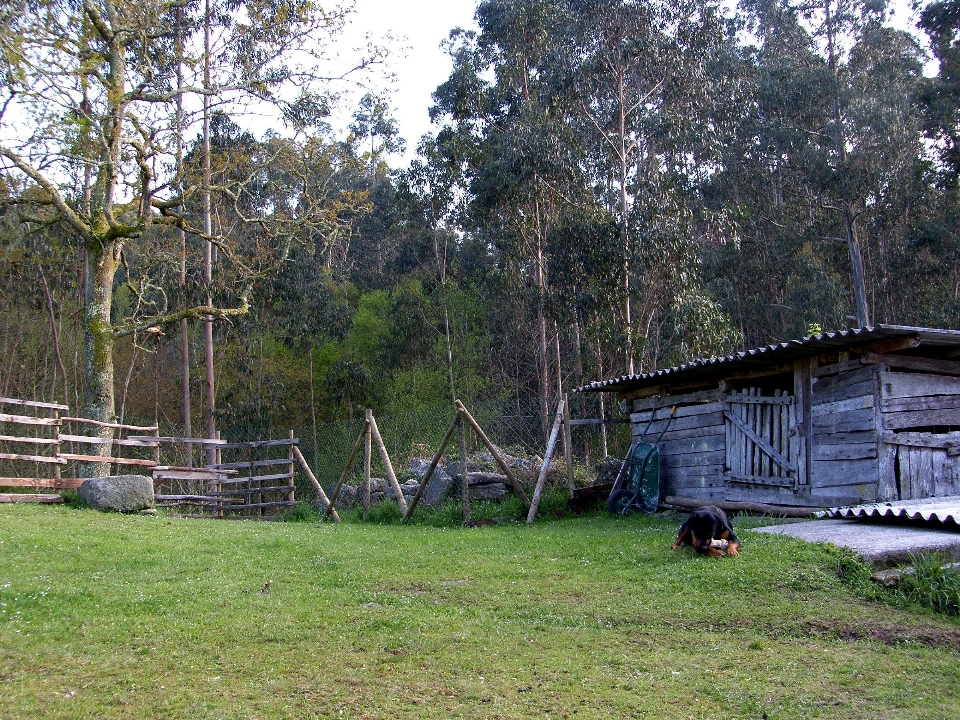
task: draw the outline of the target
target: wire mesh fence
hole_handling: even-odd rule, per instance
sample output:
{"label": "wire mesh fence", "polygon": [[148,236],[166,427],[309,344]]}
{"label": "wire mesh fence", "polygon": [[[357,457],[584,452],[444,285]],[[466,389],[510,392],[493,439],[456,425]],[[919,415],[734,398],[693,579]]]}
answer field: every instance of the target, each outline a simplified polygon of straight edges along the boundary
{"label": "wire mesh fence", "polygon": [[[236,421],[221,428],[223,441],[236,443],[287,439],[292,428],[302,454],[320,484],[327,489],[335,485],[346,465],[350,452],[364,428],[363,411],[357,411],[350,420],[289,428],[268,426],[258,416]],[[467,408],[489,439],[507,455],[537,461],[543,457],[557,408],[558,398],[526,397],[468,403]],[[418,458],[431,460],[458,411],[450,402],[397,415],[376,415],[376,421],[394,469],[402,479],[412,477],[409,471],[411,460]],[[618,407],[596,395],[574,395],[570,400],[569,412],[575,423],[570,437],[576,477],[580,483],[589,483],[595,472],[595,464],[607,455],[624,457],[630,442],[629,424],[576,425],[577,420],[622,418]],[[159,463],[164,466],[202,466],[209,463],[202,447],[181,443],[161,443]],[[296,497],[308,501],[316,498],[316,489],[305,473],[298,470],[295,477]],[[474,458],[485,450],[480,440],[469,427],[463,430],[467,453]],[[182,428],[167,419],[160,422],[159,436],[182,437]],[[459,460],[460,443],[456,437],[446,448],[444,460]],[[372,474],[383,478],[385,468],[375,448],[372,454]],[[356,462],[348,482],[356,485],[363,476],[363,462]],[[23,471],[12,467],[0,467],[0,475]],[[47,473],[32,467],[28,473],[38,477]],[[0,458],[0,466],[10,466],[13,461]]]}

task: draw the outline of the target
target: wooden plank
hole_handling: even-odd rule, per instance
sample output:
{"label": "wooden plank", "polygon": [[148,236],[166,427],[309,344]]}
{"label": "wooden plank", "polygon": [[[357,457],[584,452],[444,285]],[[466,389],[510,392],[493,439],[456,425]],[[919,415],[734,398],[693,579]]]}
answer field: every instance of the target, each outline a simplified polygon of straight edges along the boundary
{"label": "wooden plank", "polygon": [[869,352],[862,355],[861,362],[868,364],[884,364],[888,367],[915,371],[953,375],[960,375],[960,362],[953,360],[906,356],[891,354],[883,355]]}
{"label": "wooden plank", "polygon": [[[663,437],[661,443],[691,438],[698,438],[710,436],[725,437],[725,424],[721,423],[716,425],[704,426],[699,426],[685,429],[675,430],[672,426]],[[656,435],[649,433],[650,439],[655,439]],[[723,418],[718,413],[718,418]]]}
{"label": "wooden plank", "polygon": [[805,493],[798,493],[789,488],[767,488],[756,486],[754,487],[732,487],[722,492],[722,499],[731,502],[746,502],[790,506],[794,507],[819,508],[828,507],[832,504],[813,497]]}
{"label": "wooden plank", "polygon": [[721,450],[717,451],[703,452],[692,452],[668,456],[660,454],[660,462],[661,468],[666,468],[670,469],[675,468],[715,464],[722,464],[725,458],[724,452]]}
{"label": "wooden plank", "polygon": [[289,465],[289,458],[276,458],[263,460],[228,463],[222,463],[206,466],[209,468],[218,470],[235,469],[250,469],[260,467],[266,467],[282,465]]}
{"label": "wooden plank", "polygon": [[797,468],[795,464],[791,462],[771,446],[769,442],[760,436],[743,421],[735,415],[729,412],[725,412],[726,417],[761,450],[788,471],[796,472]]}
{"label": "wooden plank", "polygon": [[828,376],[856,370],[862,367],[862,363],[859,358],[845,361],[822,366],[815,366],[811,368],[811,378],[820,378]]}
{"label": "wooden plank", "polygon": [[891,444],[918,447],[925,447],[937,449],[948,450],[953,447],[960,446],[960,432],[954,432],[939,434],[920,432],[903,432],[897,433],[885,430],[882,435],[882,441]]}
{"label": "wooden plank", "polygon": [[13,453],[0,453],[0,459],[20,461],[62,465],[67,463],[61,456],[47,456],[29,455]]}
{"label": "wooden plank", "polygon": [[842,412],[826,413],[820,412],[814,413],[812,420],[813,443],[818,442],[818,436],[823,434],[845,432],[874,431],[875,425],[874,411],[871,407],[857,410]]}
{"label": "wooden plank", "polygon": [[886,398],[916,397],[938,395],[960,395],[960,377],[915,373],[882,372],[881,378],[882,396]]}
{"label": "wooden plank", "polygon": [[46,504],[55,504],[63,502],[63,498],[58,494],[37,494],[15,493],[4,493],[0,495],[0,503],[35,502]]}
{"label": "wooden plank", "polygon": [[745,475],[731,472],[724,475],[725,479],[732,484],[750,485],[772,487],[783,487],[792,490],[794,483],[793,478],[782,476],[759,476]]}
{"label": "wooden plank", "polygon": [[[707,403],[696,405],[691,405],[678,407],[674,416],[674,425],[681,419],[700,416],[722,411],[725,407],[726,402],[718,401],[717,402]],[[648,411],[647,412],[631,413],[630,418],[633,423],[641,423],[646,424],[649,420],[652,412]],[[664,421],[670,417],[670,408],[661,408],[657,413],[654,427],[659,422]]]}
{"label": "wooden plank", "polygon": [[127,439],[134,440],[149,441],[165,443],[184,444],[193,444],[204,445],[221,446],[225,445],[226,441],[219,439],[195,438],[187,438],[167,436],[137,435],[130,435]]}
{"label": "wooden plank", "polygon": [[878,459],[861,459],[859,460],[827,461],[813,461],[811,469],[811,487],[836,487],[863,484],[876,485],[878,480]]}
{"label": "wooden plank", "polygon": [[811,501],[825,507],[835,507],[867,503],[876,501],[876,486],[871,484],[852,487],[844,486],[829,486],[813,488],[811,492]]}
{"label": "wooden plank", "polygon": [[815,414],[832,413],[841,413],[853,410],[874,408],[874,397],[871,391],[869,393],[856,397],[849,397],[842,399],[813,405]]}
{"label": "wooden plank", "polygon": [[0,397],[0,406],[5,405],[12,405],[36,408],[69,411],[69,406],[60,404],[23,400],[19,399]]}
{"label": "wooden plank", "polygon": [[92,462],[149,467],[155,467],[156,463],[151,459],[150,460],[133,458],[122,458],[66,453],[62,453],[58,456],[62,459],[88,462]]}
{"label": "wooden plank", "polygon": [[666,441],[668,440],[662,440],[659,446],[661,455],[672,455],[689,452],[704,452],[721,450],[725,450],[724,436],[718,434],[706,435],[708,436],[695,437]]}
{"label": "wooden plank", "polygon": [[171,481],[190,482],[212,482],[221,481],[227,477],[226,473],[222,471],[186,470],[160,470],[156,467],[152,469],[152,475],[155,482]]}
{"label": "wooden plank", "polygon": [[814,392],[811,398],[811,404],[817,407],[829,403],[835,403],[849,399],[868,396],[873,396],[874,390],[874,381],[871,377],[860,382],[823,392],[817,392],[818,389],[814,385]]}
{"label": "wooden plank", "polygon": [[899,430],[913,428],[940,426],[960,427],[960,409],[952,409],[911,412],[891,413],[883,413],[883,430]]}
{"label": "wooden plank", "polygon": [[249,496],[255,494],[274,492],[281,492],[286,493],[295,488],[295,485],[284,485],[280,486],[275,486],[251,488],[243,488],[210,492],[208,494],[214,497],[232,497],[245,495]]}
{"label": "wooden plank", "polygon": [[30,438],[15,436],[0,435],[0,441],[41,445],[57,445],[57,439],[47,438]]}
{"label": "wooden plank", "polygon": [[155,439],[150,441],[133,439],[129,438],[125,439],[121,438],[116,439],[95,437],[95,436],[65,434],[60,433],[56,439],[60,442],[69,442],[93,444],[114,444],[119,446],[136,447],[159,447],[159,443]]}
{"label": "wooden plank", "polygon": [[37,418],[28,416],[0,413],[0,422],[28,425],[43,426],[59,426],[62,420],[55,418]]}
{"label": "wooden plank", "polygon": [[878,457],[878,449],[876,441],[869,443],[859,443],[853,444],[831,445],[817,444],[813,449],[813,460],[819,461],[872,459]]}
{"label": "wooden plank", "polygon": [[713,389],[678,395],[659,395],[652,397],[634,400],[632,404],[632,413],[638,413],[651,410],[656,407],[663,409],[676,405],[682,405],[698,403],[712,403],[724,399],[725,393],[718,389]]}
{"label": "wooden plank", "polygon": [[222,442],[215,443],[219,450],[255,449],[275,447],[285,447],[299,444],[299,438],[290,438],[289,439],[241,442],[234,443]]}
{"label": "wooden plank", "polygon": [[890,413],[899,412],[910,412],[960,409],[960,395],[953,396],[949,395],[942,395],[938,396],[922,396],[907,398],[881,398],[881,411]]}
{"label": "wooden plank", "polygon": [[294,473],[287,472],[287,473],[272,474],[257,476],[239,476],[235,478],[225,479],[220,481],[223,485],[234,484],[238,484],[251,482],[256,482],[260,483],[269,481],[289,479],[295,477]]}
{"label": "wooden plank", "polygon": [[877,439],[877,434],[871,430],[869,431],[843,432],[839,433],[821,434],[817,436],[817,444],[821,446],[844,445],[848,444],[869,443],[876,443]]}
{"label": "wooden plank", "polygon": [[610,419],[578,419],[569,421],[571,426],[594,426],[618,424],[628,424],[632,422],[629,418],[612,418]]}
{"label": "wooden plank", "polygon": [[816,394],[823,394],[841,389],[868,380],[872,380],[873,376],[874,368],[859,365],[855,368],[839,374],[818,378],[812,382],[812,392]]}
{"label": "wooden plank", "polygon": [[181,494],[155,494],[155,500],[159,502],[181,502],[190,501],[216,503],[235,503],[239,506],[246,507],[241,500],[235,500],[217,495]]}
{"label": "wooden plank", "polygon": [[0,486],[7,487],[22,487],[60,489],[78,489],[84,480],[83,478],[34,478],[12,477],[0,477]]}
{"label": "wooden plank", "polygon": [[[96,426],[105,428],[120,429],[137,432],[154,432],[158,430],[156,426],[138,426],[123,424],[98,421],[84,418],[72,417],[63,417],[59,419],[63,422],[72,422]],[[146,439],[157,440],[156,436],[146,436]]]}
{"label": "wooden plank", "polygon": [[[674,420],[670,427],[669,433],[723,425],[723,412],[721,408],[715,411],[706,414],[679,418]],[[655,437],[663,427],[664,420],[657,420],[651,426],[648,432],[648,437]],[[646,422],[634,422],[632,430],[633,436],[637,438],[646,426]]]}

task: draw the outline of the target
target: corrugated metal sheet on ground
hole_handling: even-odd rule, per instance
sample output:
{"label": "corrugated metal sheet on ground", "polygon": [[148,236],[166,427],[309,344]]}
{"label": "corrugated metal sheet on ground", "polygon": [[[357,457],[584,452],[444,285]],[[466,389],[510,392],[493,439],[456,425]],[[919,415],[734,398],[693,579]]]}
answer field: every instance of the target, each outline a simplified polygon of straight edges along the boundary
{"label": "corrugated metal sheet on ground", "polygon": [[947,528],[960,530],[960,495],[919,500],[879,503],[833,508],[817,515],[823,517],[851,519],[890,518],[940,524]]}

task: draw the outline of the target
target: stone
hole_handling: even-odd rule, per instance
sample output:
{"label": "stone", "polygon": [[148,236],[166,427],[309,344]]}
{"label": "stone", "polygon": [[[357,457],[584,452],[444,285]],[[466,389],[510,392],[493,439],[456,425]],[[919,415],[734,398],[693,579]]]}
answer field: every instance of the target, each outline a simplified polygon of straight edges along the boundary
{"label": "stone", "polygon": [[421,498],[421,502],[427,506],[433,506],[442,502],[450,493],[451,489],[454,485],[455,479],[442,468],[437,467],[427,485]]}
{"label": "stone", "polygon": [[508,489],[507,485],[491,483],[482,485],[470,485],[470,497],[471,501],[484,500],[501,500],[507,495]]}
{"label": "stone", "polygon": [[491,472],[479,471],[477,472],[468,472],[468,482],[471,487],[476,486],[500,484],[506,485],[509,481],[506,475]]}
{"label": "stone", "polygon": [[111,510],[123,513],[133,513],[152,508],[154,504],[154,490],[152,478],[141,475],[121,475],[87,479],[80,485],[79,494],[82,500],[90,507],[105,511]]}

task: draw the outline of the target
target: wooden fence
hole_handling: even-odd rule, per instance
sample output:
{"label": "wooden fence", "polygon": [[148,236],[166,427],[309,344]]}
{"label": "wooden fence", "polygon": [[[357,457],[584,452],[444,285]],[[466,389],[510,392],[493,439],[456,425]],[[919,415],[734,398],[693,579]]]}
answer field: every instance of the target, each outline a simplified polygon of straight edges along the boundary
{"label": "wooden fence", "polygon": [[[69,406],[0,397],[0,469],[0,487],[21,488],[17,493],[0,493],[0,502],[32,501],[57,502],[61,490],[78,488],[84,479],[79,471],[82,463],[109,463],[111,473],[148,472],[153,475],[157,505],[189,517],[270,518],[295,504],[295,482],[297,463],[314,482],[291,432],[289,439],[231,443],[227,441],[159,436],[157,427],[102,422],[68,416]],[[163,456],[193,459],[192,448],[198,445],[212,452],[216,461],[199,468],[160,464]],[[31,494],[22,489],[39,491]]]}

